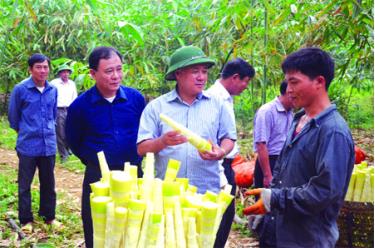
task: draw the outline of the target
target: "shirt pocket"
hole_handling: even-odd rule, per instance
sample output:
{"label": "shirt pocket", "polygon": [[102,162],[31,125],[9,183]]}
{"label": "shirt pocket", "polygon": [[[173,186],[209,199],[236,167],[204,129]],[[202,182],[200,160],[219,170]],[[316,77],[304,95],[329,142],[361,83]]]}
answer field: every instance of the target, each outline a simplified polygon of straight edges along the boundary
{"label": "shirt pocket", "polygon": [[41,110],[41,105],[40,96],[36,96],[35,94],[28,94],[25,99],[23,108],[24,110],[23,112],[25,120],[32,121],[40,121],[41,117],[39,114]]}

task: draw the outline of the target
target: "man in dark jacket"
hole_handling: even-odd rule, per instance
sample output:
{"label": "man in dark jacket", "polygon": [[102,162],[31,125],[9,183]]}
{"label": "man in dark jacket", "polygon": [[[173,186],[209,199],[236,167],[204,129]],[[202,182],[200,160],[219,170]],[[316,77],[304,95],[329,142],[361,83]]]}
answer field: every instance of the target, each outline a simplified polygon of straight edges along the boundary
{"label": "man in dark jacket", "polygon": [[330,102],[327,91],[334,76],[334,62],[328,53],[318,48],[304,48],[288,56],[281,65],[288,84],[287,91],[290,96],[295,107],[303,109],[296,114],[282,151],[274,169],[272,184],[270,189],[260,188],[248,191],[247,195],[261,195],[260,199],[253,205],[244,210],[244,214],[261,215],[266,214],[262,224],[257,229],[261,235],[260,246],[265,247],[334,247],[339,235],[336,220],[341,206],[344,200],[354,163],[354,146],[350,130],[342,117],[338,112],[335,105]]}

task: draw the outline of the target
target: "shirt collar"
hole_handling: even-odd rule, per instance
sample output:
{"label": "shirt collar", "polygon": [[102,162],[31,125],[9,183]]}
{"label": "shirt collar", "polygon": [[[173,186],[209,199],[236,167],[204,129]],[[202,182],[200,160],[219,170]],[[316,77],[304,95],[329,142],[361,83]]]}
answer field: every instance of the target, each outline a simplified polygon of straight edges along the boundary
{"label": "shirt collar", "polygon": [[[96,86],[94,86],[92,87],[91,102],[94,103],[102,100],[106,100],[105,99],[100,93]],[[118,99],[122,101],[126,101],[127,99],[126,93],[123,87],[122,88],[121,85],[116,94],[116,96],[113,102],[115,102],[117,98]]]}
{"label": "shirt collar", "polygon": [[[27,79],[26,84],[26,86],[28,89],[35,88],[37,87],[31,76]],[[45,82],[45,89],[51,88],[51,86],[47,80]]]}
{"label": "shirt collar", "polygon": [[[168,93],[167,92],[166,99],[169,103],[170,102],[178,100],[178,101],[183,102],[183,101],[180,96],[179,96],[177,91],[176,88],[174,89]],[[198,100],[206,99],[210,98],[209,94],[206,93],[208,92],[202,91],[202,93],[198,94],[199,95],[195,98]]]}
{"label": "shirt collar", "polygon": [[215,92],[217,93],[221,96],[222,96],[223,99],[228,100],[232,100],[232,97],[227,90],[222,84],[220,81],[220,79],[216,80],[213,86],[214,87],[215,87],[217,91]]}
{"label": "shirt collar", "polygon": [[280,97],[276,97],[275,99],[276,107],[277,111],[280,112],[288,112],[284,107],[281,102],[279,98]]}
{"label": "shirt collar", "polygon": [[[315,117],[311,119],[311,123],[316,126],[319,126],[322,122],[326,116],[328,116],[332,111],[336,111],[337,109],[336,105],[335,104],[331,104],[331,105],[316,116]],[[302,109],[296,113],[294,117],[295,122],[296,121],[300,119],[305,113],[305,111],[306,110]]]}

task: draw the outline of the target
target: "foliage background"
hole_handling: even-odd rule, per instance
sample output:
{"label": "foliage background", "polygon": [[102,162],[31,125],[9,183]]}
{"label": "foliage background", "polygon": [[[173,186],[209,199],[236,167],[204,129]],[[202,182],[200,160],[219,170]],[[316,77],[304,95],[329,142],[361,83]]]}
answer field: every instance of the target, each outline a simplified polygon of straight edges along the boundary
{"label": "foliage background", "polygon": [[[137,88],[150,99],[170,90],[175,84],[166,82],[163,78],[171,53],[180,46],[193,44],[202,48],[210,56],[216,59],[217,65],[211,70],[209,82],[213,83],[226,61],[235,57],[241,57],[249,61],[256,69],[256,76],[251,85],[236,101],[236,115],[242,128],[249,126],[256,109],[262,104],[277,95],[277,85],[284,79],[279,66],[286,55],[302,47],[309,46],[318,46],[330,52],[336,61],[336,77],[330,89],[330,98],[337,103],[340,110],[352,126],[373,128],[373,0],[313,0],[309,1],[291,0],[193,0],[189,1],[181,0],[62,0],[58,1],[46,0],[1,0],[0,13],[0,50],[0,91],[3,95],[1,112],[5,113],[8,96],[15,84],[28,76],[26,62],[29,56],[36,52],[44,53],[52,59],[54,68],[61,64],[68,63],[74,68],[73,78],[76,82],[80,91],[88,89],[93,83],[88,75],[86,57],[95,46],[108,45],[116,47],[124,56],[124,84]],[[356,116],[356,108],[365,112],[364,116]],[[359,120],[367,121],[368,117],[371,121],[363,126]],[[51,74],[51,79],[56,75]]]}

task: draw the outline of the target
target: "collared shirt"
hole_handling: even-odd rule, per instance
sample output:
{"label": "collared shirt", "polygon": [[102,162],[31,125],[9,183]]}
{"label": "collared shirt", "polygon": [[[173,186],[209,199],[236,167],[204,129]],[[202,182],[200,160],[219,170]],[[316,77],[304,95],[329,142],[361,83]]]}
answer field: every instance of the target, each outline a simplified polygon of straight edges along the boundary
{"label": "collared shirt", "polygon": [[56,142],[55,125],[57,102],[57,90],[46,81],[44,90],[41,93],[37,88],[31,76],[15,86],[11,94],[8,112],[8,118],[10,125],[10,127],[18,132],[16,150],[23,155],[30,156],[50,156],[56,154]]}
{"label": "collared shirt", "polygon": [[253,129],[254,140],[253,138],[254,151],[257,151],[256,147],[256,143],[265,142],[266,144],[269,155],[279,155],[282,148],[286,139],[287,134],[292,122],[293,118],[293,114],[292,110],[287,111],[283,106],[278,97],[275,98],[275,99],[261,106],[258,110],[254,118],[254,131]]}
{"label": "collared shirt", "polygon": [[68,82],[63,82],[61,78],[56,78],[50,82],[50,84],[56,87],[58,92],[58,99],[57,106],[60,107],[67,107],[74,101],[77,96],[77,91],[75,83],[72,80],[68,80]]}
{"label": "collared shirt", "polygon": [[142,159],[137,153],[136,142],[140,116],[145,106],[145,101],[141,93],[134,89],[122,85],[117,92],[116,97],[112,103],[103,98],[95,86],[79,96],[69,107],[66,124],[66,137],[69,145],[73,153],[86,165],[98,167],[97,152],[104,151],[110,169],[117,169],[124,165],[127,161],[134,165],[140,165]]}
{"label": "collared shirt", "polygon": [[[227,107],[233,121],[235,124],[235,118],[233,102],[233,98],[226,89],[220,82],[219,80],[216,80],[214,84],[206,91],[208,94],[215,95],[222,99]],[[235,155],[239,153],[239,148],[237,143],[236,141],[233,148],[226,156],[226,158],[230,158],[234,159]]]}
{"label": "collared shirt", "polygon": [[271,211],[275,214],[277,247],[334,247],[339,235],[336,220],[341,206],[344,200],[354,163],[354,145],[350,130],[342,117],[338,112],[335,105],[331,105],[317,116],[309,121],[293,139],[293,133],[304,111],[297,113],[293,121],[292,127],[289,131],[286,142],[275,166],[273,180],[271,186]]}
{"label": "collared shirt", "polygon": [[[219,79],[215,81],[215,82],[206,92],[211,95],[216,96],[223,100],[225,105],[227,107],[233,121],[235,124],[235,118],[233,102],[233,98],[222,84],[221,84]],[[220,163],[219,171],[220,173],[220,187],[221,187],[225,186],[228,182],[228,181],[224,173],[224,167],[222,166],[223,160]],[[237,142],[236,141],[233,148],[226,156],[226,158],[230,158],[234,159],[235,155],[239,153],[239,148],[237,144]]]}
{"label": "collared shirt", "polygon": [[[205,139],[210,140],[215,144],[219,144],[222,139],[226,138],[236,140],[236,133],[235,126],[228,110],[220,99],[209,95],[204,92],[198,96],[196,100],[190,105],[184,102],[178,95],[176,89],[155,99],[148,104],[142,114],[137,143],[150,139],[154,139],[159,137],[172,129],[171,127],[160,120],[159,115],[163,113]],[[155,155],[156,177],[163,179],[166,171],[168,160],[173,159],[179,160],[181,164],[177,177],[184,177],[189,179],[189,183],[198,187],[198,193],[204,193],[207,189],[217,193],[220,189],[219,170],[219,161],[213,161],[203,160],[199,155],[197,149],[189,143],[185,143],[179,145],[167,147]]]}

